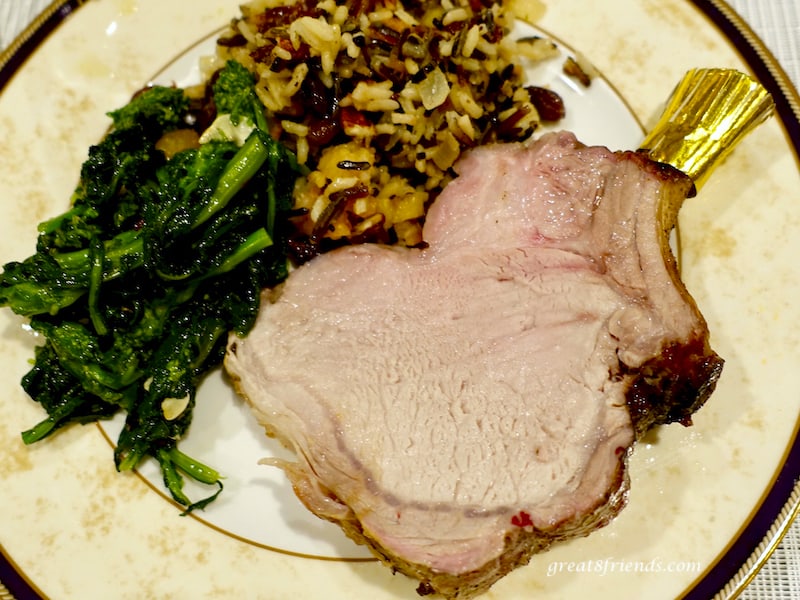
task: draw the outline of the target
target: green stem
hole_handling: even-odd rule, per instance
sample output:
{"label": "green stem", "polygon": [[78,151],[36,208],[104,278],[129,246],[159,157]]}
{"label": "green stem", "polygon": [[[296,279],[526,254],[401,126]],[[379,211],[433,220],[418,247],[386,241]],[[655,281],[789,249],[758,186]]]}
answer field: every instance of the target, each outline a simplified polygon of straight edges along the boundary
{"label": "green stem", "polygon": [[[144,251],[143,241],[139,232],[134,230],[129,230],[116,235],[110,240],[103,242],[103,281],[114,279],[134,268],[143,265]],[[70,252],[53,254],[53,258],[66,273],[85,274],[91,270],[92,260],[90,247]]]}
{"label": "green stem", "polygon": [[166,452],[173,464],[179,469],[194,479],[202,483],[211,485],[216,483],[222,478],[221,474],[214,469],[196,460],[182,452],[177,447],[173,447],[168,450],[160,452]]}
{"label": "green stem", "polygon": [[260,228],[249,235],[219,266],[209,271],[203,275],[203,279],[220,275],[230,271],[240,264],[244,262],[260,251],[272,245],[273,241],[272,239],[264,228]]}
{"label": "green stem", "polygon": [[245,142],[226,166],[212,195],[208,202],[199,214],[192,227],[195,228],[201,225],[225,207],[228,203],[259,170],[268,157],[268,149],[260,132],[256,129],[250,134]]}
{"label": "green stem", "polygon": [[90,241],[89,255],[90,259],[88,302],[88,307],[90,319],[98,335],[105,335],[108,331],[99,309],[99,297],[100,289],[103,279],[103,270],[105,255],[105,251],[104,246],[100,240],[95,238]]}
{"label": "green stem", "polygon": [[33,427],[21,433],[21,436],[24,444],[29,445],[34,443],[46,437],[57,425],[57,418],[50,416]]}

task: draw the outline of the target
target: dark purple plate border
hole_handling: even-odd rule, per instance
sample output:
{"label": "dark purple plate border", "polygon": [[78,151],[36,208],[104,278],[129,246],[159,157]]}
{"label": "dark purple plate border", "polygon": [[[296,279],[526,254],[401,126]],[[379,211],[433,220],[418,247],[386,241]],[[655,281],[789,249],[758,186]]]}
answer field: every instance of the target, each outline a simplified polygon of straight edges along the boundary
{"label": "dark purple plate border", "polygon": [[[778,472],[772,487],[750,520],[727,550],[693,587],[683,596],[684,600],[706,600],[712,598],[739,574],[741,568],[756,551],[784,509],[800,479],[800,441],[795,437]],[[777,114],[792,144],[796,158],[800,161],[800,102],[797,93],[788,82],[788,78],[772,55],[738,18],[733,10],[723,2],[712,0],[690,0],[712,22],[733,45],[752,72],[773,96]],[[55,29],[88,0],[66,0],[53,3],[37,22],[23,32],[0,58],[0,93],[38,47]],[[17,600],[44,600],[43,596],[18,571],[0,545],[0,597],[5,589]]]}
{"label": "dark purple plate border", "polygon": [[89,0],[64,0],[54,2],[41,14],[39,18],[20,34],[4,52],[0,61],[0,93],[25,62],[52,31],[70,15]]}
{"label": "dark purple plate border", "polygon": [[4,550],[0,546],[0,598],[5,598],[3,592],[7,590],[15,600],[44,600],[45,596],[35,590],[32,583],[27,580],[15,567],[14,565],[6,555]]}

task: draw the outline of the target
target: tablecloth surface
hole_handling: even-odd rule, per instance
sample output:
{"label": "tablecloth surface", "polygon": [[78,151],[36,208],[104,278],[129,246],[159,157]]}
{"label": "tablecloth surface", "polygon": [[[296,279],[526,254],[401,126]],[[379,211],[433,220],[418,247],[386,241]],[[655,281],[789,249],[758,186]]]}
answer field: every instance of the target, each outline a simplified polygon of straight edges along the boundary
{"label": "tablecloth surface", "polygon": [[[800,3],[796,0],[728,0],[728,5],[734,9],[755,32],[777,59],[796,88],[800,90]],[[755,578],[739,597],[743,600],[792,600],[800,598],[800,522],[796,522],[789,530],[783,540]],[[52,0],[0,0],[0,49],[4,48],[42,11],[50,4]]]}

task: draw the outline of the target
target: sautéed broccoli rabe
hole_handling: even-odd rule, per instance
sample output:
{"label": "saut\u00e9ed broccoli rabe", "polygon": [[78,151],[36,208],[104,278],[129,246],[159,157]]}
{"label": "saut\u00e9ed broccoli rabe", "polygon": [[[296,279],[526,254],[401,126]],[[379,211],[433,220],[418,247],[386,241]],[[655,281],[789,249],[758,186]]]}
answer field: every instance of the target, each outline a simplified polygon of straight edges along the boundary
{"label": "saut\u00e9ed broccoli rabe", "polygon": [[[295,179],[301,170],[293,155],[269,137],[262,107],[253,90],[253,77],[239,63],[229,62],[212,84],[215,124],[199,132],[187,94],[174,87],[151,87],[136,95],[127,105],[109,114],[113,126],[101,142],[90,148],[68,211],[39,225],[36,252],[25,260],[6,264],[0,277],[0,304],[30,319],[30,327],[43,338],[29,372],[22,378],[22,387],[48,414],[42,421],[21,434],[26,445],[43,439],[70,423],[88,423],[125,411],[126,419],[113,453],[118,471],[132,470],[148,455],[158,461],[170,495],[188,511],[208,505],[222,490],[221,475],[178,450],[178,443],[190,424],[198,386],[205,373],[222,362],[228,331],[246,334],[257,316],[260,290],[287,277],[285,226]],[[182,489],[186,477],[218,488],[203,500],[192,501]]]}

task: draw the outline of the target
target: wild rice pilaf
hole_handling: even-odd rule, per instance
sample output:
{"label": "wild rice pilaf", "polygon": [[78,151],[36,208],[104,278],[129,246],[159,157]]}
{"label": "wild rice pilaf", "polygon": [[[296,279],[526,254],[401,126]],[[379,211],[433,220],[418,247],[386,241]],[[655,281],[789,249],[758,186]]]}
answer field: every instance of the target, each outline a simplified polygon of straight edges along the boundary
{"label": "wild rice pilaf", "polygon": [[254,0],[242,6],[242,13],[218,39],[216,63],[235,58],[258,77],[257,91],[269,114],[274,136],[291,148],[312,171],[308,178],[298,182],[295,197],[299,228],[312,247],[345,241],[381,241],[413,246],[421,243],[421,224],[427,204],[453,176],[452,167],[463,150],[486,142],[528,139],[541,121],[559,119],[564,113],[558,97],[544,89],[525,85],[521,58],[540,60],[555,53],[554,44],[540,38],[512,41],[508,35],[512,19],[499,1],[483,0]]}

